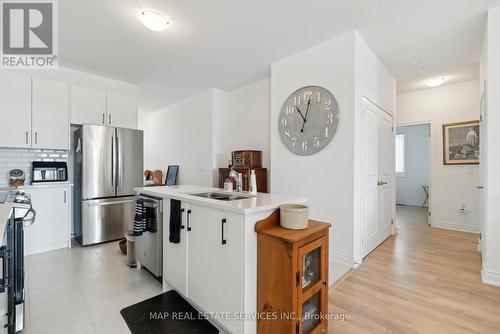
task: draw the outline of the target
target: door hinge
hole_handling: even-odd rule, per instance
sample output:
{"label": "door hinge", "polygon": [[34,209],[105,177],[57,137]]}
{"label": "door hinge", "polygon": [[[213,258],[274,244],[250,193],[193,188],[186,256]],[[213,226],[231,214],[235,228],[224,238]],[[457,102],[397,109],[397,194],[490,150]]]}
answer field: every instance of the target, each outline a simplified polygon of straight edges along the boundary
{"label": "door hinge", "polygon": [[296,286],[299,286],[300,284],[300,272],[296,272]]}
{"label": "door hinge", "polygon": [[300,328],[299,321],[296,321],[296,334],[299,334],[300,330]]}
{"label": "door hinge", "polygon": [[394,224],[394,219],[391,219],[391,224]]}
{"label": "door hinge", "polygon": [[483,115],[480,115],[480,121],[484,120],[483,119]]}
{"label": "door hinge", "polygon": [[429,211],[428,214],[428,216],[431,216],[431,211]]}
{"label": "door hinge", "polygon": [[480,233],[479,236],[479,240],[482,240],[482,233]]}

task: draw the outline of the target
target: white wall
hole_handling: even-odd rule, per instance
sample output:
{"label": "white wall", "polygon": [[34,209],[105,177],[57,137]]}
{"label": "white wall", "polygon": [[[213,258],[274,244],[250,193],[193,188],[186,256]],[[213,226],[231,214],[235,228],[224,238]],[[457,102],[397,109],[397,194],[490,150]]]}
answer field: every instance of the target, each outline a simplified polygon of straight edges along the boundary
{"label": "white wall", "polygon": [[223,107],[217,115],[217,129],[214,134],[217,136],[216,153],[216,165],[219,167],[226,167],[232,151],[246,149],[255,150],[259,150],[263,152],[263,167],[269,168],[270,157],[270,78],[261,80],[225,93],[224,96]]}
{"label": "white wall", "polygon": [[139,128],[144,130],[144,141],[145,149],[144,162],[145,168],[152,170],[159,169],[165,172],[169,164],[176,164],[180,166],[178,180],[179,184],[191,184],[205,186],[213,186],[213,136],[214,90],[208,90],[176,104],[142,116],[139,120]]}
{"label": "white wall", "polygon": [[483,282],[500,286],[500,153],[496,144],[500,142],[500,132],[497,128],[500,123],[500,97],[498,93],[500,89],[500,7],[489,10],[488,19],[484,41],[483,52],[481,58],[481,87],[483,80],[487,80],[486,91],[486,106],[487,112],[484,120],[487,146],[482,148],[481,154],[485,155],[483,180],[485,205],[483,234]]}
{"label": "white wall", "polygon": [[[431,122],[431,200],[430,207],[432,214],[431,218],[432,226],[437,227],[472,232],[478,232],[478,200],[476,188],[478,184],[478,175],[479,169],[478,165],[443,165],[442,130],[442,124],[463,121],[479,119],[479,107],[480,101],[479,84],[477,80],[465,82],[397,95],[397,122],[398,126],[416,123]],[[463,204],[471,211],[463,214],[459,210]]]}
{"label": "white wall", "polygon": [[[309,201],[311,218],[332,222],[330,256],[336,266],[355,266],[355,258],[360,251],[360,211],[359,200],[361,195],[360,188],[361,130],[361,96],[368,96],[377,103],[391,111],[394,111],[395,82],[390,74],[376,57],[357,32],[351,32],[276,62],[272,64],[271,87],[271,191],[275,193],[296,194],[306,196]],[[311,156],[297,156],[288,151],[281,142],[277,125],[279,114],[283,102],[294,90],[307,85],[318,85],[326,88],[336,97],[339,107],[339,124],[335,136],[327,147],[318,153]]]}
{"label": "white wall", "polygon": [[[276,62],[272,64],[271,87],[271,187],[272,193],[295,194],[307,197],[310,207],[310,217],[315,219],[334,223],[330,232],[331,254],[347,264],[353,264],[353,232],[354,164],[354,69],[355,57],[354,53],[355,43],[354,33],[350,33]],[[295,90],[305,85],[318,85],[327,89],[336,97],[339,108],[339,122],[336,134],[328,146],[318,153],[310,156],[299,156],[292,153],[282,144],[277,125],[282,102]]]}
{"label": "white wall", "polygon": [[[363,196],[362,168],[363,164],[362,158],[363,144],[363,99],[367,98],[377,105],[387,113],[394,116],[396,108],[396,82],[394,78],[377,56],[358,33],[354,31],[355,41],[355,111],[354,134],[354,229],[354,242],[353,257],[355,263],[362,263],[362,233],[361,228],[362,224]],[[392,175],[391,181],[392,185],[392,202],[395,203],[395,175]],[[393,205],[392,219],[395,215],[395,205]]]}
{"label": "white wall", "polygon": [[396,191],[396,203],[399,204],[421,206],[426,198],[423,186],[429,184],[430,169],[429,160],[429,142],[430,126],[427,124],[404,127],[397,128],[397,134],[405,134],[405,176],[397,176]]}

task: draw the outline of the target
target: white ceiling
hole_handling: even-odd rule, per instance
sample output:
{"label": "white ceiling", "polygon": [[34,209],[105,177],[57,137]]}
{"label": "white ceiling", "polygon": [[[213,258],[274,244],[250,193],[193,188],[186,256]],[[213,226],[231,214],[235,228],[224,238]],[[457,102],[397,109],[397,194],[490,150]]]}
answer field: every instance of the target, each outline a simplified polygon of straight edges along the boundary
{"label": "white ceiling", "polygon": [[[356,28],[398,81],[398,91],[403,92],[424,88],[423,79],[438,75],[447,75],[452,82],[478,78],[478,63],[487,9],[500,5],[500,0],[259,0],[143,0],[65,0],[59,2],[60,14],[60,58],[61,64],[101,74],[140,85],[153,90],[165,92],[169,102],[212,87],[230,89],[269,75],[270,63]],[[159,32],[148,31],[136,18],[137,9],[151,6],[175,18],[175,23],[170,30]],[[421,61],[424,72],[415,73],[410,64]]]}

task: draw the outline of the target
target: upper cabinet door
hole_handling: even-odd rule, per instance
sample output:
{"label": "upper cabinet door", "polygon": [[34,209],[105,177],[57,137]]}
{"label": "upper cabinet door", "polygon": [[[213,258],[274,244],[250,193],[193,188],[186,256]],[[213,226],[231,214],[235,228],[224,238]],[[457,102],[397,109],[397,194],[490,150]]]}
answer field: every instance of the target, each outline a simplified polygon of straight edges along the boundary
{"label": "upper cabinet door", "polygon": [[31,77],[27,75],[1,71],[0,74],[0,114],[2,118],[0,122],[0,147],[16,147],[23,148],[31,146]]}
{"label": "upper cabinet door", "polygon": [[70,90],[70,103],[71,123],[76,124],[89,124],[106,125],[106,92],[99,90],[76,85],[71,85]]}
{"label": "upper cabinet door", "polygon": [[32,105],[33,110],[32,117],[32,132],[33,138],[32,143],[32,147],[36,148],[55,149],[69,149],[69,118],[68,87],[66,83],[33,77],[33,84]]}
{"label": "upper cabinet door", "polygon": [[128,128],[137,129],[137,98],[129,96],[112,92],[107,92],[107,116],[106,125]]}

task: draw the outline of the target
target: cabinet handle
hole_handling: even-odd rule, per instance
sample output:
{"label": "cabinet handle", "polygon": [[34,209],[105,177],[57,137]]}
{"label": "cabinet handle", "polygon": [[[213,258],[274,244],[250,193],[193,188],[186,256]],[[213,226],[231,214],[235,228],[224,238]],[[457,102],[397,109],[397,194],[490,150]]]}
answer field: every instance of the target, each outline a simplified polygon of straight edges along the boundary
{"label": "cabinet handle", "polygon": [[37,144],[38,133],[36,131],[35,134],[35,144]]}
{"label": "cabinet handle", "polygon": [[[181,227],[179,228],[184,229],[185,229],[185,227],[182,223],[182,218],[181,219]],[[185,211],[185,209],[183,208],[181,208],[181,217],[182,217],[182,213],[186,212]]]}
{"label": "cabinet handle", "polygon": [[225,230],[226,218],[223,218],[222,221],[222,245],[225,245],[227,242],[225,238]]}
{"label": "cabinet handle", "polygon": [[111,124],[111,116],[112,118],[111,114],[108,114],[108,122],[110,126]]}
{"label": "cabinet handle", "polygon": [[25,132],[26,144],[28,144],[29,140],[29,135],[28,131]]}
{"label": "cabinet handle", "polygon": [[67,201],[67,193],[65,189],[64,194],[64,203],[68,202]]}
{"label": "cabinet handle", "polygon": [[188,210],[187,213],[187,231],[191,231],[190,218],[191,210]]}
{"label": "cabinet handle", "polygon": [[105,113],[102,113],[102,124],[105,124]]}

